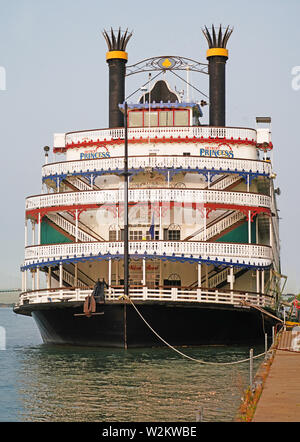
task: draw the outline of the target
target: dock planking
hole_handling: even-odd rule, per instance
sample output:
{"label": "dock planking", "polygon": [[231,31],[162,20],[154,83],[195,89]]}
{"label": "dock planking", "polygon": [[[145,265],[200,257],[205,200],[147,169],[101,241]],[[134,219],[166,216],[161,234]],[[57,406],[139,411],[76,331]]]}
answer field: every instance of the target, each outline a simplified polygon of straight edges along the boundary
{"label": "dock planking", "polygon": [[260,398],[258,402],[252,422],[300,422],[300,383],[299,379],[300,363],[300,353],[298,349],[295,352],[295,345],[293,345],[294,349],[291,346],[292,336],[292,332],[284,332],[280,343],[277,350]]}

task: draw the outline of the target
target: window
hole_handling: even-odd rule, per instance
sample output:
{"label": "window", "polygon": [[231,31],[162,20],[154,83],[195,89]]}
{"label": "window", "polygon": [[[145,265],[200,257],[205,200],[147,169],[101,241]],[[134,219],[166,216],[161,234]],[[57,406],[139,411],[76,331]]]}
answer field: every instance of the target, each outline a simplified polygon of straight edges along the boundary
{"label": "window", "polygon": [[173,112],[171,111],[160,111],[159,116],[159,126],[173,126]]}
{"label": "window", "polygon": [[136,230],[130,230],[129,233],[129,240],[137,241],[141,241],[143,238],[143,231],[139,230],[138,231]]}
{"label": "window", "polygon": [[178,111],[178,110],[174,112],[174,126],[188,126],[189,124],[189,112],[188,110],[184,110]]}
{"label": "window", "polygon": [[180,230],[174,230],[164,229],[164,240],[173,240],[175,241],[180,240]]}
{"label": "window", "polygon": [[150,117],[150,126],[153,127],[157,127],[158,125],[158,113],[156,110],[155,112],[151,111],[145,111],[144,114],[144,126],[147,127],[149,126],[149,115]]}
{"label": "window", "polygon": [[116,230],[109,230],[109,241],[117,241],[117,234]]}
{"label": "window", "polygon": [[181,285],[181,280],[174,280],[164,279],[164,283],[163,284],[164,286],[173,287],[180,287]]}
{"label": "window", "polygon": [[132,111],[128,113],[129,119],[129,124],[128,122],[129,127],[142,127],[143,125],[143,112],[141,111]]}

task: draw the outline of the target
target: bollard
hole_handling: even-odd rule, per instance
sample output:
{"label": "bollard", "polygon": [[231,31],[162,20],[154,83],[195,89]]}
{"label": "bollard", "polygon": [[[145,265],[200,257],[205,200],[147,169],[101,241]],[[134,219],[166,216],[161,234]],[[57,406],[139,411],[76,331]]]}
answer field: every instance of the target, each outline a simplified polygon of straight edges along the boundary
{"label": "bollard", "polygon": [[268,346],[268,336],[266,332],[265,334],[265,358],[267,356]]}
{"label": "bollard", "polygon": [[203,408],[201,405],[200,408],[197,410],[196,415],[196,422],[202,422],[203,420]]}

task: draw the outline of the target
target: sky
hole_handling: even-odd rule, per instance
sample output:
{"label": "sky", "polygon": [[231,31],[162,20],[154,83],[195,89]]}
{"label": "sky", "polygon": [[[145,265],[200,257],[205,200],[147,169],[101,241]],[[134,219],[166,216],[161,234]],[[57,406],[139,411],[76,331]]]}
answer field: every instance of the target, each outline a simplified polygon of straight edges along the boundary
{"label": "sky", "polygon": [[[274,185],[282,190],[277,202],[280,212],[281,261],[282,273],[288,276],[285,293],[300,293],[300,268],[298,253],[300,249],[299,230],[300,209],[298,184],[300,153],[298,130],[300,126],[300,25],[300,0],[266,0],[262,1],[224,0],[205,1],[153,0],[147,3],[134,0],[115,0],[111,2],[99,0],[0,0],[0,124],[1,172],[0,199],[1,203],[0,232],[0,289],[21,287],[20,267],[24,256],[24,213],[26,196],[41,193],[41,167],[44,162],[43,146],[53,146],[53,133],[108,127],[108,72],[105,56],[107,48],[101,32],[105,29],[127,28],[134,33],[127,47],[129,65],[150,57],[162,55],[178,55],[206,63],[207,44],[201,29],[212,24],[235,27],[228,43],[229,57],[226,67],[226,122],[228,126],[255,127],[255,116],[268,116],[272,117],[273,165],[277,177]],[[147,81],[147,75],[137,74],[129,78],[125,88],[127,96]],[[208,76],[201,74],[192,74],[189,80],[199,89],[208,95]],[[208,124],[208,107],[204,107],[203,123]],[[204,97],[193,91],[192,99],[199,100]],[[176,79],[175,85],[180,89],[186,87]]]}

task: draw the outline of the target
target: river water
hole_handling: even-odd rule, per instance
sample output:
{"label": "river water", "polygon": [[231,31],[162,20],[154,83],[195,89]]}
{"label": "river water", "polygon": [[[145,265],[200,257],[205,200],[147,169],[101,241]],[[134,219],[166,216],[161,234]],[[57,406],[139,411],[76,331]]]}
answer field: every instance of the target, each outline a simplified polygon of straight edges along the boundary
{"label": "river water", "polygon": [[[196,363],[186,359],[168,348],[123,350],[57,346],[51,346],[43,344],[36,326],[32,318],[14,314],[11,308],[0,308],[0,331],[2,331],[2,345],[0,352],[0,422],[189,422],[195,422],[198,410],[202,409],[203,422],[233,422],[240,404],[243,393],[249,382],[249,362],[230,366],[222,365],[215,366]],[[222,363],[244,359],[249,357],[250,346],[206,346],[194,348],[180,348],[183,352],[195,358]],[[254,354],[260,354],[263,350],[263,346],[254,346]],[[255,371],[263,359],[259,358],[253,361]],[[5,333],[5,346],[3,342],[3,333]]]}

